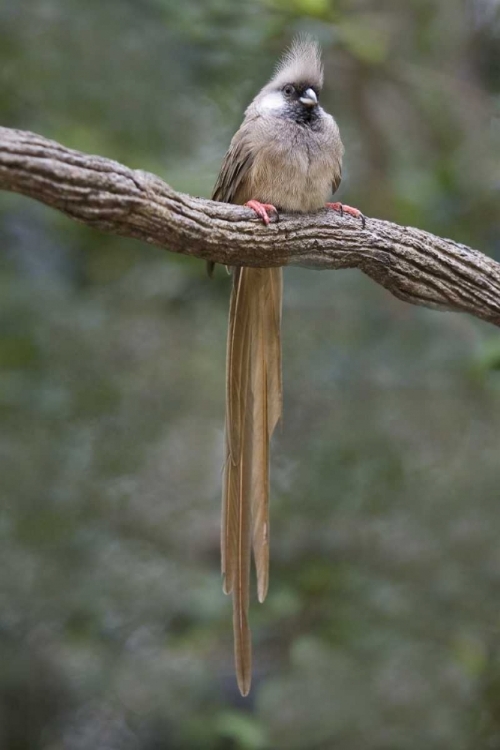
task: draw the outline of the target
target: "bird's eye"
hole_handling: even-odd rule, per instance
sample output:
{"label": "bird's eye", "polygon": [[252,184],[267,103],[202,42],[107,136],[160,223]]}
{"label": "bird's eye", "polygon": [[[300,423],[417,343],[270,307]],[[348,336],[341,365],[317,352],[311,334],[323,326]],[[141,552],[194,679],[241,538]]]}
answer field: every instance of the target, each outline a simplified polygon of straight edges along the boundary
{"label": "bird's eye", "polygon": [[291,97],[295,92],[295,87],[291,84],[288,84],[283,87],[283,92],[287,97]]}

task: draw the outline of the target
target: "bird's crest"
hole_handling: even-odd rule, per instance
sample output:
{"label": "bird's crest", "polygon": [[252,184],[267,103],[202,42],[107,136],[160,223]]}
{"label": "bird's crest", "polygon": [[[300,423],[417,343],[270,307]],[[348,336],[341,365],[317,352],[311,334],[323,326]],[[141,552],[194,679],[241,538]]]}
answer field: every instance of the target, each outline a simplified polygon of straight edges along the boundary
{"label": "bird's crest", "polygon": [[281,86],[290,83],[296,84],[302,82],[321,90],[323,82],[323,66],[321,56],[321,50],[318,42],[307,34],[296,37],[277,65],[272,81],[273,85]]}

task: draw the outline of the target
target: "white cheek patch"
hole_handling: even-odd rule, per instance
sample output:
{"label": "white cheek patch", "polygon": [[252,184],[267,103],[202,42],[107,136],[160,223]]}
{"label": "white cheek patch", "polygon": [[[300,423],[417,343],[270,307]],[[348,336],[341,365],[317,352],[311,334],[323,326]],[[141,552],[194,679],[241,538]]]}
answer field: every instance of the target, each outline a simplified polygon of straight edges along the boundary
{"label": "white cheek patch", "polygon": [[263,114],[266,113],[270,113],[282,110],[284,102],[281,92],[272,92],[265,95],[259,103],[258,108],[259,112]]}

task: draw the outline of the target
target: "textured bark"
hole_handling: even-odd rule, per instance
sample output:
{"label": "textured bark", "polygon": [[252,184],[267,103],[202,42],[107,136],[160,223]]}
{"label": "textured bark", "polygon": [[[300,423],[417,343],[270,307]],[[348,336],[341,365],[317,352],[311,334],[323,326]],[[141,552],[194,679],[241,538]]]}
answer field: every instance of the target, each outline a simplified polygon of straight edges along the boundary
{"label": "textured bark", "polygon": [[219,203],[178,193],[154,175],[127,167],[111,160],[78,152],[29,132],[0,128],[0,189],[21,193],[44,203],[85,224],[113,234],[136,238],[172,251],[225,264],[265,267],[283,265],[296,265],[325,269],[358,268],[404,301],[433,308],[466,312],[500,326],[500,264],[476,250],[417,229],[369,218],[364,229],[359,220],[327,210],[305,216],[281,215],[279,221],[265,228],[248,208]]}

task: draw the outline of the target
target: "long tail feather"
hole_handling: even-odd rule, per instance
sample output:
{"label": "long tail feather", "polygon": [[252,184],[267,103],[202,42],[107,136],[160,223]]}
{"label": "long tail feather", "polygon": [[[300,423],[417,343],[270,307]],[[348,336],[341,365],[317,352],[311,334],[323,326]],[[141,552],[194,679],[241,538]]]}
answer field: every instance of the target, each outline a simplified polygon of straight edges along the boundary
{"label": "long tail feather", "polygon": [[233,619],[236,669],[240,690],[244,696],[250,690],[251,672],[251,636],[248,621],[250,565],[250,547],[253,546],[256,570],[259,601],[263,601],[267,593],[269,564],[269,441],[282,411],[281,358],[280,327],[281,323],[282,269],[257,269],[245,268],[234,270],[228,333],[226,396],[226,457],[223,502],[223,517],[221,538],[223,583],[224,591],[233,594]]}
{"label": "long tail feather", "polygon": [[260,288],[260,300],[256,317],[256,326],[258,330],[254,344],[253,412],[254,427],[252,435],[253,441],[252,510],[252,540],[257,579],[257,590],[259,602],[263,602],[267,594],[269,577],[269,444],[273,432],[282,412],[281,351],[281,343],[282,269],[261,269]]}

